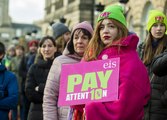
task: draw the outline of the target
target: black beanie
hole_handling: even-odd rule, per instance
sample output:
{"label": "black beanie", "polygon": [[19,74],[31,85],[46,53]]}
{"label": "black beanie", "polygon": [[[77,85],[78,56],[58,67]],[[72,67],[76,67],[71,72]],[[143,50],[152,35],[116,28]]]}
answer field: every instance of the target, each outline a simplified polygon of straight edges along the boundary
{"label": "black beanie", "polygon": [[52,26],[53,31],[53,35],[54,39],[56,39],[62,35],[67,32],[71,32],[70,31],[67,26],[62,23],[54,23]]}

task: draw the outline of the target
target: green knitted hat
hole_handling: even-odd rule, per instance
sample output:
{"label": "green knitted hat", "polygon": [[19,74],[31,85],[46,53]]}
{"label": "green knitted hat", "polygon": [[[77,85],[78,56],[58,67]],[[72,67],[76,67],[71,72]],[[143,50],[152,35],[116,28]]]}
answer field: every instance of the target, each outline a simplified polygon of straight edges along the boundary
{"label": "green knitted hat", "polygon": [[118,21],[124,25],[125,26],[127,26],[126,20],[124,14],[123,13],[124,11],[122,6],[118,5],[112,5],[110,6],[109,6],[105,9],[104,10],[99,16],[97,21],[99,22],[100,21],[106,18],[109,18],[114,19]]}
{"label": "green knitted hat", "polygon": [[154,23],[156,23],[160,22],[165,24],[167,30],[167,19],[165,15],[164,16],[163,12],[156,10],[151,10],[149,13],[147,25],[146,29],[147,29],[149,32],[151,28]]}

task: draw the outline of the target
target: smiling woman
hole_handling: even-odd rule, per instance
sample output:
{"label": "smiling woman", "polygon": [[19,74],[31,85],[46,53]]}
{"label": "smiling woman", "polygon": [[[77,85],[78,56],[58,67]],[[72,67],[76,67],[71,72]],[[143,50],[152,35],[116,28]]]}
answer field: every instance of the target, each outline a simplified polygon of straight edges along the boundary
{"label": "smiling woman", "polygon": [[[44,14],[44,10],[45,2],[44,0],[23,0],[25,1],[21,0],[10,0],[9,3],[9,13],[11,17],[14,22],[29,23],[31,23],[36,20],[38,20],[42,18],[43,18]],[[39,7],[36,7],[37,6]]]}
{"label": "smiling woman", "polygon": [[28,119],[26,120],[43,120],[43,116],[42,111],[43,113],[42,106],[43,97],[44,89],[45,85],[48,74],[53,61],[55,57],[59,56],[61,54],[57,53],[57,51],[56,44],[53,38],[49,36],[46,36],[41,39],[39,43],[39,55],[37,58],[36,62],[30,68],[27,75],[27,78],[25,86],[25,92],[28,99],[31,103],[30,108],[28,115]]}

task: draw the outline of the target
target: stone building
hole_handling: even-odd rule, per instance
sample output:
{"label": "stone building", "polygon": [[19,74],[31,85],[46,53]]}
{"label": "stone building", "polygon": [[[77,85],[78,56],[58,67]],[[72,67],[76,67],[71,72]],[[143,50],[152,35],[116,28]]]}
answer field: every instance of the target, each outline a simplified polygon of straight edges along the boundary
{"label": "stone building", "polygon": [[150,10],[155,9],[162,11],[166,14],[167,14],[167,0],[119,0],[119,1],[115,0],[102,0],[101,2],[106,6],[113,4],[120,1],[124,1],[128,1],[125,5],[124,3],[126,14],[127,14],[126,19],[127,17],[128,26],[129,30],[135,32],[139,37],[141,42],[145,39],[146,35],[146,23],[148,18],[148,14]]}
{"label": "stone building", "polygon": [[12,41],[13,40],[17,37],[25,36],[28,33],[32,33],[32,35],[34,30],[38,31],[39,35],[41,32],[40,33],[41,29],[39,26],[32,24],[17,23],[13,23],[12,20],[12,19],[9,15],[9,2],[11,1],[7,0],[0,0],[0,41],[4,42],[6,44],[10,44]]}
{"label": "stone building", "polygon": [[65,22],[66,25],[70,28],[75,24],[81,21],[86,20],[93,24],[94,14],[93,16],[94,6],[94,0],[45,0],[45,16],[43,21],[42,28],[43,34],[48,34],[50,24],[53,22],[58,22],[60,21]]}
{"label": "stone building", "polygon": [[129,10],[127,17],[127,20],[129,25],[128,25],[130,30],[136,32],[137,34],[140,38],[140,42],[144,40],[146,35],[146,24],[148,17],[149,10],[154,9],[156,9],[162,11],[166,14],[167,14],[167,0],[135,0],[135,3],[134,0],[129,0],[128,4],[127,2],[127,7]]}
{"label": "stone building", "polygon": [[11,19],[8,14],[9,6],[9,0],[0,0],[0,40],[3,40],[4,41],[8,39],[12,39],[11,38],[10,36],[14,34],[13,28],[12,30],[11,27]]}
{"label": "stone building", "polygon": [[139,36],[140,40],[140,42],[144,40],[146,35],[146,24],[149,11],[149,10],[153,9],[157,9],[163,11],[166,15],[167,11],[167,0],[45,0],[45,15],[43,21],[41,25],[43,34],[47,34],[48,29],[51,22],[58,22],[62,16],[66,19],[65,25],[66,23],[70,28],[76,23],[85,20],[89,21],[93,25],[97,24],[96,23],[96,19],[99,13],[96,10],[96,5],[100,3],[106,7],[107,6],[113,4],[120,3],[120,1],[125,2],[123,1],[128,1],[127,3],[122,4],[125,8],[128,25],[129,30],[134,32]]}

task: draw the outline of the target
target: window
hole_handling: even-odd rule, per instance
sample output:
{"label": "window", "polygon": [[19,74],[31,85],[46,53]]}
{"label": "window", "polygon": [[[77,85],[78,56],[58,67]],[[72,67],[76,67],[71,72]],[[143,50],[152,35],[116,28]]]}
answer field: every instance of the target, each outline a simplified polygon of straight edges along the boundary
{"label": "window", "polygon": [[71,3],[75,1],[76,0],[68,0],[68,3]]}
{"label": "window", "polygon": [[55,4],[55,8],[56,10],[62,8],[63,6],[63,0],[59,0],[61,1],[56,1]]}

